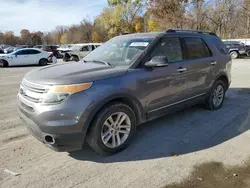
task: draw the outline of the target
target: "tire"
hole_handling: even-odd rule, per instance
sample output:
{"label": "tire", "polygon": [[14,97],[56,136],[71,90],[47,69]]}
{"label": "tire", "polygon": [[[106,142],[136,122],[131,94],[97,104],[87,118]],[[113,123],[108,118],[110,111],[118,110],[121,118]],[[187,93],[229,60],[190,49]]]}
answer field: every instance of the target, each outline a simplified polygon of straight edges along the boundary
{"label": "tire", "polygon": [[233,51],[229,53],[231,54],[230,55],[232,59],[237,59],[239,55],[237,51]]}
{"label": "tire", "polygon": [[48,61],[45,59],[41,59],[39,62],[40,67],[41,66],[43,66],[47,65]]}
{"label": "tire", "polygon": [[[102,155],[111,155],[116,153],[126,148],[135,136],[136,130],[136,117],[134,111],[128,106],[122,103],[110,103],[107,107],[103,108],[96,116],[93,121],[91,125],[90,130],[87,136],[87,141],[89,145],[93,150]],[[125,119],[121,122],[121,126],[125,127],[129,127],[129,123],[131,128],[117,128],[119,125],[113,128],[109,129],[107,125],[108,124],[112,126],[111,120],[107,120],[111,117],[115,123],[117,119],[113,119],[116,117],[120,117],[120,120]],[[121,133],[117,133],[120,131],[126,132],[128,134]],[[118,136],[120,139],[120,146],[118,142]],[[118,144],[114,147],[113,143]],[[106,144],[104,143],[106,139]],[[115,139],[115,142],[112,140]],[[110,132],[107,134],[105,133]],[[123,118],[126,117],[126,119]]]}
{"label": "tire", "polygon": [[[224,102],[225,94],[226,89],[225,84],[222,80],[217,80],[209,94],[206,101],[206,107],[211,110],[217,110],[221,108]],[[214,102],[216,101],[216,95],[218,100],[219,103]],[[215,95],[216,91],[220,91],[222,92],[217,93],[217,96],[216,93]],[[222,91],[220,89],[219,88],[223,89],[222,90]],[[219,97],[220,96],[222,97]]]}
{"label": "tire", "polygon": [[9,65],[7,61],[5,60],[0,60],[1,63],[3,67],[8,67]]}
{"label": "tire", "polygon": [[78,62],[79,61],[79,57],[78,56],[74,56],[73,55],[72,60]]}
{"label": "tire", "polygon": [[247,52],[247,57],[250,57],[250,50],[248,51]]}
{"label": "tire", "polygon": [[71,61],[70,60],[70,56],[67,52],[65,55],[64,53],[63,60],[65,62]]}

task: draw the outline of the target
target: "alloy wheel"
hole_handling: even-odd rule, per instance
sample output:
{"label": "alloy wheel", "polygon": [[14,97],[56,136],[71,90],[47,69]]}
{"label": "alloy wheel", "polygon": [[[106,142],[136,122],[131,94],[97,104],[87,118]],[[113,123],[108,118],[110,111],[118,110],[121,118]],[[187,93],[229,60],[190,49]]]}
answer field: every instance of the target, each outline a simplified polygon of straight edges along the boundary
{"label": "alloy wheel", "polygon": [[224,89],[222,85],[218,85],[214,90],[213,95],[213,105],[216,107],[220,106],[223,101],[224,97]]}
{"label": "alloy wheel", "polygon": [[131,121],[128,115],[123,112],[118,112],[109,116],[105,121],[102,127],[101,136],[102,141],[104,145],[110,148],[116,148],[123,144],[127,139],[130,133],[131,127]]}

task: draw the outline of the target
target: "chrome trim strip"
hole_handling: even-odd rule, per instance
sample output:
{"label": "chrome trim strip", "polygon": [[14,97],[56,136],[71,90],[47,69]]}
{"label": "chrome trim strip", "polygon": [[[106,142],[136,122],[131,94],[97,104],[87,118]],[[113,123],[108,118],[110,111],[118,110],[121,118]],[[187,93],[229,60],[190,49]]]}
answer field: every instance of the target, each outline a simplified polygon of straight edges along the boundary
{"label": "chrome trim strip", "polygon": [[34,103],[26,99],[21,95],[20,94],[19,92],[18,96],[20,101],[22,102],[26,105],[30,107],[34,107]]}
{"label": "chrome trim strip", "polygon": [[148,113],[150,113],[158,110],[172,106],[178,104],[192,99],[206,94],[207,93],[203,93],[189,98],[188,98],[174,103],[160,107],[149,111]]}
{"label": "chrome trim strip", "polygon": [[52,86],[48,85],[44,85],[32,82],[29,81],[25,79],[23,79],[22,82],[22,84],[27,85],[25,86],[37,89],[40,89],[43,90],[41,89],[45,90],[50,88]]}

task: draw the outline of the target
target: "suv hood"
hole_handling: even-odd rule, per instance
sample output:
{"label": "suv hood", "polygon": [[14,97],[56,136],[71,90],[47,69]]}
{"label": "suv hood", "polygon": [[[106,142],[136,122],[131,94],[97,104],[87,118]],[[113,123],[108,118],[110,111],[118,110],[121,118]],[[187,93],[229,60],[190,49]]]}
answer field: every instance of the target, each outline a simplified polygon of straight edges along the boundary
{"label": "suv hood", "polygon": [[73,62],[75,63],[70,63],[58,64],[49,66],[28,72],[25,76],[25,77],[28,81],[43,84],[57,85],[71,84],[75,84],[94,81],[110,78],[125,75],[129,67],[112,67],[107,65],[96,63],[86,62],[88,63],[78,62]]}

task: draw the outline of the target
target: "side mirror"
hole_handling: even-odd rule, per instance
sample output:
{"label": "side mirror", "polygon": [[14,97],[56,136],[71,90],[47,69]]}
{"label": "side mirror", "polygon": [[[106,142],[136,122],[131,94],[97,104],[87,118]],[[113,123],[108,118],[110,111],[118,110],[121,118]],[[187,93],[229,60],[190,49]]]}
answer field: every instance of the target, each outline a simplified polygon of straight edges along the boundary
{"label": "side mirror", "polygon": [[149,61],[145,63],[145,67],[151,68],[156,67],[163,67],[168,66],[168,60],[166,56],[156,56],[154,57]]}

